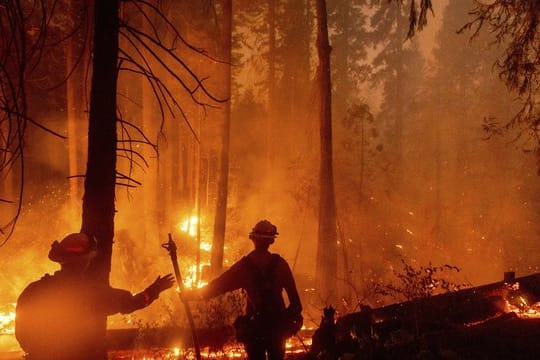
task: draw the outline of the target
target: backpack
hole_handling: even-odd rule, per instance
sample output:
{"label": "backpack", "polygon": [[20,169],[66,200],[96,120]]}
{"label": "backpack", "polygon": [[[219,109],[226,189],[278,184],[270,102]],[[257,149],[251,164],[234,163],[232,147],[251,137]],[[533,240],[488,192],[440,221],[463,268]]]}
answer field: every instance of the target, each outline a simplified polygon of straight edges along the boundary
{"label": "backpack", "polygon": [[277,284],[276,271],[281,256],[272,253],[272,257],[267,267],[262,271],[247,255],[243,260],[252,275],[252,280],[255,285],[256,291],[252,299],[248,299],[256,314],[263,316],[274,316],[278,313],[284,311],[284,302],[281,294],[282,288]]}
{"label": "backpack", "polygon": [[281,318],[284,313],[284,309],[283,300],[281,294],[281,288],[277,292],[275,273],[280,256],[276,254],[272,254],[272,258],[267,268],[263,271],[246,255],[242,260],[253,276],[253,284],[256,284],[256,292],[252,298],[248,297],[248,301],[254,310],[243,315],[238,316],[233,325],[234,325],[237,341],[245,342],[255,338],[262,338],[273,335],[281,328]]}

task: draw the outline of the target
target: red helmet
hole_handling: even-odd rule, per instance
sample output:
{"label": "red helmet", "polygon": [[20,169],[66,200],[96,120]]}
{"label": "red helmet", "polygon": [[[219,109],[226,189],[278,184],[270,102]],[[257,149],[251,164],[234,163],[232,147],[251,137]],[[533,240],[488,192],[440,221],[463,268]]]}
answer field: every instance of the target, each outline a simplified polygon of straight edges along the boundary
{"label": "red helmet", "polygon": [[85,259],[87,254],[88,255],[95,253],[97,245],[94,238],[91,239],[87,234],[81,233],[72,233],[63,238],[60,242],[54,241],[51,246],[48,256],[50,260],[61,263],[76,262]]}
{"label": "red helmet", "polygon": [[267,220],[261,220],[255,225],[249,234],[249,238],[252,239],[256,237],[259,238],[264,238],[273,239],[279,234],[277,231],[277,227]]}

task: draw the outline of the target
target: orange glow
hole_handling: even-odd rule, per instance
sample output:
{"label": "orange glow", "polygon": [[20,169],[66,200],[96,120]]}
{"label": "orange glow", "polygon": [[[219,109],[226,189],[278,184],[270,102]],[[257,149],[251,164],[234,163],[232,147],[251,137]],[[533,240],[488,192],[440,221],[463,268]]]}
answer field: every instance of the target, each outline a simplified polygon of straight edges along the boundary
{"label": "orange glow", "polygon": [[[190,266],[189,265],[188,271],[186,275],[183,279],[184,287],[189,288],[200,288],[208,284],[207,283],[206,281],[198,280],[197,282],[197,265],[195,264]],[[201,272],[203,267],[209,265],[207,264],[200,264],[199,267],[199,273]]]}
{"label": "orange glow", "polygon": [[15,303],[13,303],[6,307],[9,309],[5,311],[0,311],[0,335],[5,334],[14,334],[15,316]]}
{"label": "orange glow", "polygon": [[188,218],[183,220],[179,222],[176,226],[179,231],[187,234],[191,237],[196,237],[197,233],[197,229],[199,220],[197,216],[193,215]]}
{"label": "orange glow", "polygon": [[514,312],[519,318],[523,319],[540,318],[540,301],[529,305],[527,300],[524,296],[520,296],[515,300],[514,300],[512,305],[509,301],[510,300],[506,300],[505,307],[506,312]]}
{"label": "orange glow", "polygon": [[200,250],[207,252],[210,252],[212,247],[212,244],[209,242],[205,241],[201,241],[200,246]]}

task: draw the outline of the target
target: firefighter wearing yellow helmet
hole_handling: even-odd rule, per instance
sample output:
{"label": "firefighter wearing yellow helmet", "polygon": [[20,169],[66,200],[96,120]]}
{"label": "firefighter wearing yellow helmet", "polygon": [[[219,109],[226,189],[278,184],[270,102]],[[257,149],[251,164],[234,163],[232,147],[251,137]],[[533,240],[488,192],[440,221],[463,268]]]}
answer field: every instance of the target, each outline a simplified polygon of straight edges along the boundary
{"label": "firefighter wearing yellow helmet", "polygon": [[[238,289],[244,289],[247,295],[247,304],[245,314],[239,317],[235,322],[236,336],[239,341],[243,342],[249,359],[254,360],[262,359],[277,360],[283,359],[285,354],[285,342],[287,338],[295,334],[302,325],[302,306],[291,270],[287,262],[280,255],[269,252],[269,246],[273,244],[278,234],[277,227],[268,220],[262,220],[256,223],[249,234],[255,249],[235,263],[226,271],[202,289],[187,291],[182,294],[186,300],[209,299],[226,292]],[[286,292],[290,304],[286,305],[282,293],[283,288]]]}
{"label": "firefighter wearing yellow helmet", "polygon": [[61,242],[54,241],[48,254],[49,259],[60,264],[61,269],[52,275],[47,274],[40,279],[28,285],[19,296],[16,307],[15,335],[26,355],[25,359],[36,360],[96,360],[107,359],[103,319],[115,313],[129,313],[147,306],[155,300],[163,290],[170,288],[174,282],[172,274],[157,278],[150,286],[140,293],[133,295],[128,291],[114,288],[92,281],[86,271],[97,253],[96,240],[83,233],[68,234]]}

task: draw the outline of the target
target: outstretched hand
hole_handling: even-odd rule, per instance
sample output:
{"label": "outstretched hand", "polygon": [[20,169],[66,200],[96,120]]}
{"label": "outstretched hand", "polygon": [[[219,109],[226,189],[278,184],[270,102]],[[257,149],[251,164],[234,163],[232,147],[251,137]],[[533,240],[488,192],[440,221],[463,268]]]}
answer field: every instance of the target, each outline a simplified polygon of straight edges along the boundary
{"label": "outstretched hand", "polygon": [[156,279],[145,291],[149,296],[153,300],[157,299],[160,293],[165,290],[173,286],[175,281],[173,275],[170,273],[164,276],[158,276]]}
{"label": "outstretched hand", "polygon": [[151,286],[155,286],[158,292],[161,292],[172,287],[174,285],[175,281],[174,276],[170,273],[166,275],[162,277],[163,276],[158,276],[154,282]]}

